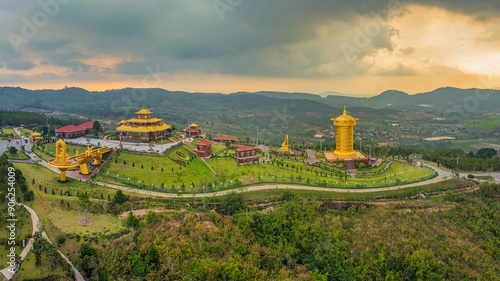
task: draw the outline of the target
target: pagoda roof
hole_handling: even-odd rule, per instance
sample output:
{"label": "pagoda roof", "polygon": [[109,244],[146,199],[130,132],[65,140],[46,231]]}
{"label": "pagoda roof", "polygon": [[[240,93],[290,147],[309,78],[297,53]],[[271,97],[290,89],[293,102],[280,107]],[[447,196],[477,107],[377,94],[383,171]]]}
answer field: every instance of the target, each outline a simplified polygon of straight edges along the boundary
{"label": "pagoda roof", "polygon": [[213,144],[211,142],[205,139],[206,140],[204,140],[200,142],[196,144],[198,145],[205,146]]}
{"label": "pagoda roof", "polygon": [[246,151],[257,150],[257,148],[252,146],[244,146],[239,148],[238,148],[233,151],[238,152],[242,152]]}
{"label": "pagoda roof", "polygon": [[155,126],[134,126],[122,125],[117,127],[116,129],[117,131],[128,132],[147,133],[154,132],[163,131],[171,128],[171,126],[166,124],[161,124],[163,125]]}
{"label": "pagoda roof", "polygon": [[128,120],[122,122],[139,123],[153,123],[157,122],[162,121],[162,119],[156,118],[150,118],[142,119],[134,117]]}
{"label": "pagoda roof", "polygon": [[153,113],[153,112],[150,111],[144,107],[139,111],[134,113],[136,114],[143,115],[149,115]]}
{"label": "pagoda roof", "polygon": [[40,136],[41,134],[37,132],[33,132],[32,135],[33,136]]}
{"label": "pagoda roof", "polygon": [[344,122],[346,123],[351,122],[355,122],[360,119],[359,118],[355,118],[351,116],[348,115],[346,110],[346,106],[344,104],[344,110],[342,115],[336,118],[332,118],[331,120],[335,122]]}
{"label": "pagoda roof", "polygon": [[198,127],[198,125],[194,123],[193,122],[190,126],[189,124],[189,127]]}

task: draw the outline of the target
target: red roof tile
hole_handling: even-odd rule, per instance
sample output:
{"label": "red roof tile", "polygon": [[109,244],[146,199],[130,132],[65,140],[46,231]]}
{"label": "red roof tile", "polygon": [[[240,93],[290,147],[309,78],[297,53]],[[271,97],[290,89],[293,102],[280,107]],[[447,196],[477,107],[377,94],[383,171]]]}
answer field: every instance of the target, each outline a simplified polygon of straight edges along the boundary
{"label": "red roof tile", "polygon": [[68,125],[66,126],[65,126],[55,130],[58,133],[62,133],[77,132],[85,130],[86,129],[73,125]]}
{"label": "red roof tile", "polygon": [[253,150],[257,150],[257,148],[256,147],[248,146],[245,146],[241,147],[237,149],[236,149],[233,151],[240,152],[249,151]]}
{"label": "red roof tile", "polygon": [[93,127],[93,121],[89,121],[84,123],[80,125],[77,126],[85,129],[92,129]]}
{"label": "red roof tile", "polygon": [[211,142],[207,140],[203,140],[202,142],[197,143],[197,145],[201,145],[204,146],[212,144],[211,143]]}

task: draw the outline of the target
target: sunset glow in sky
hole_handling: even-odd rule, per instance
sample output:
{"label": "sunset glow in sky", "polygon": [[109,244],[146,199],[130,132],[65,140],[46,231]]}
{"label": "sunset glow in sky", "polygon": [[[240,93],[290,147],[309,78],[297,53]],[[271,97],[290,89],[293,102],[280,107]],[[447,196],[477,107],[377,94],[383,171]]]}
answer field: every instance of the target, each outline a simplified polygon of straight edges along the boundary
{"label": "sunset glow in sky", "polygon": [[262,0],[221,0],[165,1],[99,0],[80,1],[62,0],[44,0],[39,1],[1,1],[0,9],[0,86],[18,86],[31,89],[51,88],[58,89],[68,86],[80,87],[90,90],[102,90],[129,87],[156,87],[194,92],[278,91],[315,93],[336,92],[352,95],[372,96],[389,89],[399,90],[414,94],[448,86],[463,88],[485,88],[500,89],[500,1],[430,0],[397,1],[391,0],[332,1]]}

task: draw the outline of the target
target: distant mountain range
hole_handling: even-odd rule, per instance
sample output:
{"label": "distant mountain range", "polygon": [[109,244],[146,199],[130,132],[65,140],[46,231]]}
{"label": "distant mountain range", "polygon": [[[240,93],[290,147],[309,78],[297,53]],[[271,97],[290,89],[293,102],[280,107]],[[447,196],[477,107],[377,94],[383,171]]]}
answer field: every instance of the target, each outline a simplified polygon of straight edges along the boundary
{"label": "distant mountain range", "polygon": [[148,89],[125,88],[116,90],[98,91],[89,91],[79,88],[68,88],[57,90],[29,90],[17,87],[1,87],[0,92],[0,109],[32,111],[52,115],[95,118],[103,120],[118,121],[131,118],[138,109],[144,106],[155,112],[156,116],[164,119],[169,123],[185,126],[193,120],[205,127],[209,126],[218,133],[245,135],[245,130],[254,130],[257,125],[263,130],[271,134],[290,133],[310,137],[320,130],[328,129],[332,125],[330,119],[341,114],[344,105],[347,105],[349,114],[358,117],[366,123],[389,122],[404,120],[419,120],[431,123],[443,116],[447,118],[454,114],[467,114],[467,119],[489,112],[500,112],[500,91],[471,89],[441,88],[430,92],[413,95],[398,91],[386,91],[376,96],[365,98],[330,95],[324,97],[306,93],[265,92],[239,92],[230,94],[210,93],[192,93],[154,88]]}
{"label": "distant mountain range", "polygon": [[237,94],[253,94],[284,99],[300,99],[317,101],[329,105],[338,107],[341,103],[349,106],[368,107],[377,109],[388,108],[403,110],[417,110],[437,113],[445,111],[458,111],[463,110],[467,111],[488,112],[499,112],[500,108],[500,90],[478,89],[462,89],[450,87],[444,87],[428,92],[411,95],[401,91],[391,90],[383,92],[377,96],[363,98],[340,95],[330,95],[323,97],[318,95],[303,93],[263,92],[248,93],[244,92],[234,93]]}

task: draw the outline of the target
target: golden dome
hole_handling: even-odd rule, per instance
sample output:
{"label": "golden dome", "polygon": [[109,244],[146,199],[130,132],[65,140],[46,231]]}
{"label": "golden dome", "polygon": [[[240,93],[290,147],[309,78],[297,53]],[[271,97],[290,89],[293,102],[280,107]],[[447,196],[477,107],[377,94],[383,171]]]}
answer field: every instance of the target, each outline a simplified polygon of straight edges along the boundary
{"label": "golden dome", "polygon": [[351,116],[348,115],[346,110],[346,106],[344,104],[344,111],[342,115],[336,118],[333,118],[330,120],[334,121],[334,125],[345,125],[350,124],[355,125],[357,120],[359,120],[359,118],[355,118]]}

